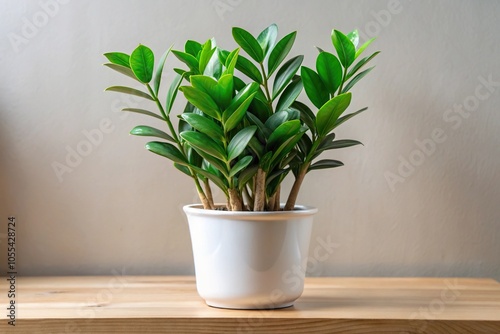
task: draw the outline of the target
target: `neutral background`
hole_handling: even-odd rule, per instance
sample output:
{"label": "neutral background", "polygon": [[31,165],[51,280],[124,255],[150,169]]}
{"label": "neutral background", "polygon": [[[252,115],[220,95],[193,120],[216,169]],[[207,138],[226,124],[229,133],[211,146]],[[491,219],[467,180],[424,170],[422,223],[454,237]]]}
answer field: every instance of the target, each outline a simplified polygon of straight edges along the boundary
{"label": "neutral background", "polygon": [[[187,38],[203,41],[214,36],[228,49],[236,47],[230,32],[232,26],[241,26],[256,34],[274,21],[280,28],[280,37],[293,30],[299,31],[293,53],[306,55],[305,65],[314,66],[315,46],[332,49],[329,36],[332,27],[347,32],[357,27],[364,38],[378,36],[370,51],[381,50],[374,71],[354,89],[353,108],[369,106],[369,110],[337,131],[338,138],[360,139],[366,146],[334,151],[328,157],[343,160],[346,167],[309,174],[298,202],[318,206],[310,253],[328,241],[333,252],[320,260],[311,258],[309,275],[356,276],[468,276],[500,278],[500,64],[500,5],[499,1],[253,1],[249,0],[177,1],[134,1],[0,0],[0,262],[5,271],[7,216],[17,217],[18,273],[26,275],[115,274],[190,274],[194,272],[190,240],[182,205],[198,201],[190,180],[177,172],[169,162],[144,150],[145,139],[129,136],[128,131],[137,124],[159,125],[140,115],[125,115],[118,110],[124,107],[150,107],[145,103],[103,90],[107,86],[128,83],[127,79],[102,66],[105,51],[131,52],[139,43],[147,44],[159,55],[173,43],[179,50]],[[173,77],[169,71],[163,76],[166,83]],[[172,57],[167,66],[180,65]],[[87,138],[89,133],[94,135],[92,144]]]}

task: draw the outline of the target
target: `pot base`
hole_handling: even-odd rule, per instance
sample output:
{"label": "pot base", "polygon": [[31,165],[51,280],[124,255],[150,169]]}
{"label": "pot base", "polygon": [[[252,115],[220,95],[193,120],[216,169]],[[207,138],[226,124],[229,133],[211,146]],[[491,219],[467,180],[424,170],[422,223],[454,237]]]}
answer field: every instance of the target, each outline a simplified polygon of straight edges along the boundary
{"label": "pot base", "polygon": [[205,301],[208,306],[215,308],[225,309],[246,310],[266,310],[281,309],[291,307],[293,307],[293,302],[291,303],[286,303],[269,306],[252,306],[234,305],[228,304],[209,301]]}

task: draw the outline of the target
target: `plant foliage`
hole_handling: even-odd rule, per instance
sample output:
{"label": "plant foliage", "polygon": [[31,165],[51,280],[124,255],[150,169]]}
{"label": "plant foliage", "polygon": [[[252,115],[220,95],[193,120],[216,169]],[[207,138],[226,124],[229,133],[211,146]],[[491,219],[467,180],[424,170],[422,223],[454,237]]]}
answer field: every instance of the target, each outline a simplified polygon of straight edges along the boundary
{"label": "plant foliage", "polygon": [[[342,162],[331,159],[317,159],[324,151],[359,145],[359,141],[346,139],[336,140],[334,131],[338,126],[366,109],[345,114],[352,100],[351,88],[374,68],[363,69],[379,52],[361,59],[358,58],[374,39],[369,40],[358,48],[359,35],[356,30],[346,35],[336,29],[331,32],[332,52],[320,49],[313,69],[302,65],[304,57],[300,55],[288,57],[298,33],[291,32],[278,40],[278,27],[274,23],[255,36],[240,27],[232,28],[232,36],[239,47],[232,51],[216,46],[214,38],[202,43],[190,39],[185,43],[184,50],[167,50],[155,65],[155,55],[149,47],[140,44],[130,55],[119,52],[111,52],[104,55],[109,61],[106,66],[142,84],[145,89],[114,85],[106,90],[137,96],[155,102],[157,111],[125,107],[124,111],[138,113],[161,120],[166,123],[166,131],[146,125],[136,126],[130,133],[134,135],[156,137],[145,145],[148,150],[171,160],[177,169],[193,179],[201,201],[206,209],[215,209],[210,185],[218,186],[227,197],[227,210],[271,211],[280,210],[281,184],[290,173],[295,179],[283,210],[293,210],[302,182],[309,171],[343,166]],[[171,82],[164,98],[160,98],[160,88],[165,62],[170,53],[184,65],[173,69],[174,78]],[[184,98],[184,108],[177,121],[178,125],[174,127],[171,114],[175,102],[181,94]],[[313,108],[298,100],[303,89]]]}

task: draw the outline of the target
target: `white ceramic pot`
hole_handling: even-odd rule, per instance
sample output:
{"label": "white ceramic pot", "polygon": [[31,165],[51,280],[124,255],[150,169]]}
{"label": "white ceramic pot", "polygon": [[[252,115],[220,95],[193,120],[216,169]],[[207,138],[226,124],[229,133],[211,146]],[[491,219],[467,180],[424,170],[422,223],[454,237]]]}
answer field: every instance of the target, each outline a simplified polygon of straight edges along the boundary
{"label": "white ceramic pot", "polygon": [[259,212],[235,212],[216,210],[204,210],[201,205],[186,205],[184,210],[188,218],[193,250],[198,294],[211,306],[238,309],[267,309],[289,307],[302,294],[313,218],[317,208],[299,206],[293,211]]}

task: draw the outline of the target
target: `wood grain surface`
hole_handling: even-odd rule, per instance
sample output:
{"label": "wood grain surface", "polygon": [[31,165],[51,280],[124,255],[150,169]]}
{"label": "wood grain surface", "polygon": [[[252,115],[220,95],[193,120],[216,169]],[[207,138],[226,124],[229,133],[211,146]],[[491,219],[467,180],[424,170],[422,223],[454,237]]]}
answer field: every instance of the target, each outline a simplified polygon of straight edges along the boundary
{"label": "wood grain surface", "polygon": [[277,310],[227,310],[208,307],[197,294],[194,277],[186,276],[116,276],[53,277],[16,277],[16,327],[9,326],[7,315],[8,300],[7,293],[9,288],[6,278],[2,278],[0,286],[0,306],[3,311],[0,327],[0,333],[215,333],[436,333],[500,333],[500,282],[490,279],[454,278],[307,278],[303,295],[293,307]]}

